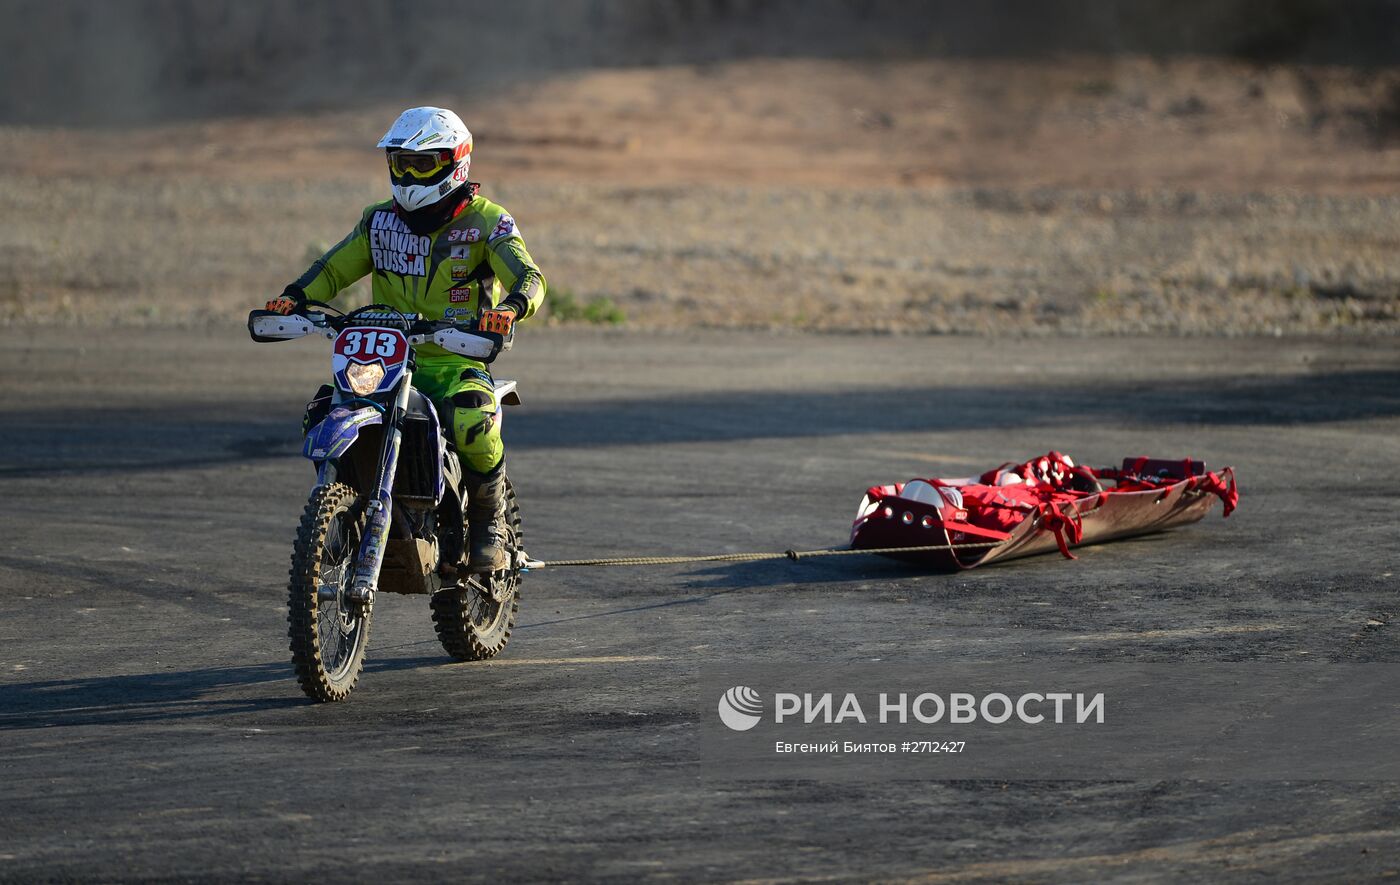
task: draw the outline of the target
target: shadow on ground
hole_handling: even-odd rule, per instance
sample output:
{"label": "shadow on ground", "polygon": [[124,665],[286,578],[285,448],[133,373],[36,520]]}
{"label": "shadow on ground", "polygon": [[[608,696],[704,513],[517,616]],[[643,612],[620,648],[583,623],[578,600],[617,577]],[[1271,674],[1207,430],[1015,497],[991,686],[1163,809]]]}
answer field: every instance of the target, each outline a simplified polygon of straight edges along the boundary
{"label": "shadow on ground", "polygon": [[[527,407],[511,412],[509,444],[516,449],[605,446],[812,437],[873,433],[924,432],[1097,424],[1252,426],[1308,424],[1400,416],[1400,370],[1367,370],[1286,377],[1054,386],[965,386],[822,392],[724,391],[659,398]],[[187,419],[181,411],[77,409],[5,412],[0,437],[0,476],[39,476],[55,473],[116,473],[205,466],[298,455],[300,415],[289,412],[270,421],[266,402],[222,402],[215,418],[208,408],[190,407]]]}
{"label": "shadow on ground", "polygon": [[1202,382],[1103,383],[1090,385],[960,386],[820,392],[759,391],[750,393],[722,391],[694,395],[519,410],[511,416],[511,446],[577,447],[826,436],[872,433],[946,431],[1096,424],[1210,424],[1214,426],[1286,425],[1368,419],[1400,415],[1400,370],[1368,370],[1278,378],[1212,379]]}
{"label": "shadow on ground", "polygon": [[[0,684],[0,732],[25,729],[183,720],[311,705],[295,684],[291,663],[284,661],[233,667],[213,667],[165,672]],[[398,671],[451,663],[444,655],[405,658],[369,659],[364,666],[367,673]],[[277,685],[274,695],[246,693],[247,688]]]}

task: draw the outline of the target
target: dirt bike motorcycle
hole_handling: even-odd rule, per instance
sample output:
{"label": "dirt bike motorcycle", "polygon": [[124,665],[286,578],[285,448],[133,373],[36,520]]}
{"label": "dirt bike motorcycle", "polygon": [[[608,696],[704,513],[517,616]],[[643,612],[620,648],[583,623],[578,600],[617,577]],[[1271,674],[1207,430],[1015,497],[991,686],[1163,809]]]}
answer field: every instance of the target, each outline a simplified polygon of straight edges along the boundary
{"label": "dirt bike motorcycle", "polygon": [[[346,699],[362,670],[377,593],[429,595],[436,634],[449,656],[461,661],[489,659],[504,650],[516,622],[521,577],[528,559],[521,546],[521,518],[514,490],[506,480],[504,519],[509,567],[489,575],[467,574],[464,564],[468,531],[461,465],[432,401],[411,386],[415,363],[411,346],[428,342],[487,364],[511,346],[513,337],[478,331],[461,324],[429,320],[376,303],[344,314],[324,303],[310,302],[293,316],[254,309],[247,323],[253,341],[274,342],[319,335],[332,340],[332,389],[309,409],[303,452],[318,472],[294,542],[288,599],[289,644],[299,684],[309,697],[322,702]],[[519,404],[515,381],[494,381],[497,407]]]}

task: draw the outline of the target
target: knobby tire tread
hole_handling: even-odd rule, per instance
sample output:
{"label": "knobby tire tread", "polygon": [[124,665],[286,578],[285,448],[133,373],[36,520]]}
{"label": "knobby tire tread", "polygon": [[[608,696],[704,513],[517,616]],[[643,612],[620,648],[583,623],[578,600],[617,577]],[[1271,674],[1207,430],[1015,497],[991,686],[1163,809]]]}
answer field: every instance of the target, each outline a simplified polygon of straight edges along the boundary
{"label": "knobby tire tread", "polygon": [[317,592],[326,534],[332,519],[341,511],[353,512],[357,496],[354,490],[341,482],[314,489],[303,512],[293,549],[288,594],[288,633],[292,658],[298,682],[305,693],[314,700],[325,702],[344,700],[353,689],[362,670],[370,629],[371,611],[363,614],[358,648],[349,673],[339,681],[330,679],[322,655],[318,630],[319,604]]}
{"label": "knobby tire tread", "polygon": [[[458,661],[478,661],[490,659],[500,653],[508,643],[518,615],[520,576],[517,570],[511,569],[515,584],[509,598],[509,609],[502,624],[489,634],[481,635],[470,621],[470,606],[473,590],[467,587],[447,587],[432,596],[431,602],[433,623],[440,643],[449,656]],[[506,483],[506,518],[515,540],[514,548],[518,548],[522,542],[522,522],[518,504],[513,487],[507,478]],[[515,549],[509,552],[514,562]]]}

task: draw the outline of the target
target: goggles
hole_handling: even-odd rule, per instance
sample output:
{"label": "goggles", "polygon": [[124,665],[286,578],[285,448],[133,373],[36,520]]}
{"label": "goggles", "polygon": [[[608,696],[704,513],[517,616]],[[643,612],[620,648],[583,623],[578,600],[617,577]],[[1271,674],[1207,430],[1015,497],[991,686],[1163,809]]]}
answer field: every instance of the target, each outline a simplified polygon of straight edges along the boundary
{"label": "goggles", "polygon": [[453,162],[453,153],[449,151],[391,151],[388,155],[388,164],[393,175],[400,178],[409,176],[419,179],[429,179],[442,172],[442,170]]}

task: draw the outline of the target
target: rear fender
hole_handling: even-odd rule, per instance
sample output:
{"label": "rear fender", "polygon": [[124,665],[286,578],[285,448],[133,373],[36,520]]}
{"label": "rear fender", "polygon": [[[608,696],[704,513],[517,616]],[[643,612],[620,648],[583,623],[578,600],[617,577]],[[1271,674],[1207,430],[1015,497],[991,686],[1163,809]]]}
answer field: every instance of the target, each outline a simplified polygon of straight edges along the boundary
{"label": "rear fender", "polygon": [[367,406],[357,409],[351,409],[344,406],[334,406],[326,417],[308,432],[304,442],[303,455],[316,462],[341,457],[356,440],[364,427],[382,423],[383,415],[377,408]]}
{"label": "rear fender", "polygon": [[499,405],[517,406],[522,402],[517,389],[517,380],[494,380],[494,395]]}

